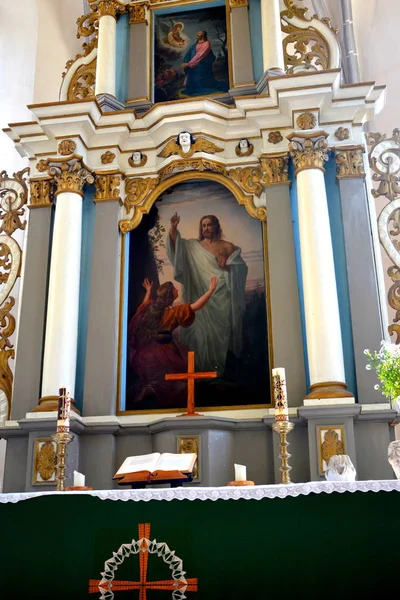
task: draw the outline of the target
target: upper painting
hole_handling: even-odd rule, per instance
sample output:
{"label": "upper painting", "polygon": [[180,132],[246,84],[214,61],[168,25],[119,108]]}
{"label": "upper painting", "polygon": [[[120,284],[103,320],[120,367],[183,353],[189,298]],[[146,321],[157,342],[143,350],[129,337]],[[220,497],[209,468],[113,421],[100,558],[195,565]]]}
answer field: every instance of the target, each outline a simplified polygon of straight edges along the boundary
{"label": "upper painting", "polygon": [[227,34],[226,21],[226,10],[224,6],[210,8],[155,16],[154,101],[158,102],[169,101],[205,95],[212,95],[229,91]]}

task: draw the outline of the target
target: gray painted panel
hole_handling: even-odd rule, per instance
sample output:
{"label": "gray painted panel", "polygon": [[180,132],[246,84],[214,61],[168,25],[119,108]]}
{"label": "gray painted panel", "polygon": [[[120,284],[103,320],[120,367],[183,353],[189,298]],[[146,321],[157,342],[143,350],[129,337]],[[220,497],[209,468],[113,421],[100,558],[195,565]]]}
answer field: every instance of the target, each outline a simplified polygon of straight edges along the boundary
{"label": "gray painted panel", "polygon": [[289,406],[301,406],[306,393],[305,373],[300,314],[292,223],[289,194],[289,188],[285,185],[266,187],[267,229],[270,279],[274,365],[278,367],[285,367],[286,372]]}
{"label": "gray painted panel", "polygon": [[373,389],[377,381],[374,371],[365,370],[367,360],[363,353],[364,349],[379,349],[383,336],[374,257],[365,183],[363,179],[339,179],[340,196],[341,200],[349,289],[355,362],[359,403],[373,403],[386,402],[385,398],[378,392]]}
{"label": "gray painted panel", "polygon": [[149,79],[148,48],[147,36],[148,26],[146,23],[138,23],[130,26],[130,49],[128,95],[128,100],[146,97],[150,100]]}
{"label": "gray painted panel", "polygon": [[241,7],[231,10],[232,61],[233,65],[233,86],[243,83],[248,83],[254,80],[252,61],[250,38],[249,22],[248,17],[248,7]]}
{"label": "gray painted panel", "polygon": [[395,479],[394,473],[387,459],[388,453],[388,445],[391,440],[390,434],[394,427],[389,427],[384,423],[379,423],[368,422],[364,423],[355,423],[355,438],[357,450],[357,480],[385,479]]}
{"label": "gray painted panel", "polygon": [[256,485],[262,485],[274,483],[273,455],[272,450],[272,432],[266,427],[264,431],[236,431],[234,435],[234,463],[242,464],[247,467],[247,479],[255,482]]}
{"label": "gray painted panel", "polygon": [[3,489],[3,493],[16,492],[24,492],[25,490],[26,471],[28,446],[28,437],[11,437],[7,442],[6,458],[4,474]]}
{"label": "gray painted panel", "polygon": [[119,211],[119,202],[96,203],[96,210],[93,243],[92,274],[91,279],[85,373],[83,405],[82,415],[86,416],[115,414],[116,406],[116,383],[119,305],[118,301],[119,279],[119,258],[120,240],[118,227]]}
{"label": "gray painted panel", "polygon": [[47,296],[48,271],[50,248],[51,208],[43,208],[30,211],[26,247],[24,255],[25,261],[23,285],[20,301],[20,310],[18,326],[17,355],[14,378],[11,418],[16,419],[22,418],[37,405],[40,397],[41,378]]}
{"label": "gray painted panel", "polygon": [[117,483],[112,479],[120,465],[116,465],[115,454],[115,436],[111,434],[102,434],[98,435],[82,436],[80,440],[80,450],[79,471],[85,475],[85,484],[94,488],[92,489],[112,489],[117,487]]}

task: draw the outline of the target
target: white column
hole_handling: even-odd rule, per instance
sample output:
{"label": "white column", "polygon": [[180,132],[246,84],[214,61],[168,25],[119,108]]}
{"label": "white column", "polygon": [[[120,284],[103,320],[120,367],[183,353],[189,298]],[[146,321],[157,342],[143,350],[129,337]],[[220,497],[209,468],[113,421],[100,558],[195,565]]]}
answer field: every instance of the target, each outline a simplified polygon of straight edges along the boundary
{"label": "white column", "polygon": [[64,192],[57,195],[52,245],[45,341],[42,381],[42,398],[56,396],[60,387],[66,387],[73,398],[74,394],[77,352],[80,268],[81,252],[82,206],[82,196],[75,192]]}
{"label": "white column", "polygon": [[115,96],[116,80],[116,20],[115,16],[108,15],[102,15],[99,19],[98,43],[96,72],[95,95],[104,94]]}
{"label": "white column", "polygon": [[261,13],[262,35],[263,61],[263,68],[264,72],[271,71],[277,74],[285,72],[282,38],[280,12],[280,4],[279,0],[261,0]]}
{"label": "white column", "polygon": [[323,165],[328,158],[325,134],[317,133],[311,138],[295,134],[291,136],[291,154],[296,166],[300,244],[307,346],[311,392],[308,398],[340,398],[353,396],[346,389],[341,330],[335,271],[332,243]]}

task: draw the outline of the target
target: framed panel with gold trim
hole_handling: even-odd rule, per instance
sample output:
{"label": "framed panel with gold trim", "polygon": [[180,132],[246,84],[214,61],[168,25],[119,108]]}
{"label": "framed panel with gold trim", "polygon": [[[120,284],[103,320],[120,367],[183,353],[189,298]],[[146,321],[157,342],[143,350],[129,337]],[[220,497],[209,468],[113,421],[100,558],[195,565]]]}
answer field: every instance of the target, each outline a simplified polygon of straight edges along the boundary
{"label": "framed panel with gold trim", "polygon": [[51,440],[51,438],[34,439],[33,467],[32,472],[32,484],[37,485],[47,485],[56,483],[56,473],[55,469],[56,463],[56,443]]}
{"label": "framed panel with gold trim", "polygon": [[195,385],[195,403],[198,410],[255,408],[271,406],[270,375],[271,340],[267,276],[266,227],[265,222],[251,216],[244,206],[240,206],[231,189],[214,180],[194,179],[196,174],[182,174],[173,187],[165,190],[143,217],[137,227],[127,234],[122,295],[125,299],[121,352],[121,384],[119,413],[184,411],[187,403],[187,381],[165,381],[166,374],[182,373],[187,370],[188,351],[194,351],[196,372],[217,372],[217,378],[198,380]]}
{"label": "framed panel with gold trim", "polygon": [[230,87],[229,66],[230,65],[226,4],[204,3],[193,5],[189,3],[166,10],[161,8],[152,12],[154,62],[153,67],[153,91],[154,103],[216,94],[227,93]]}
{"label": "framed panel with gold trim", "polygon": [[317,426],[317,442],[319,466],[319,474],[324,475],[331,457],[335,455],[341,455],[346,454],[345,431],[343,425],[331,425],[327,426]]}
{"label": "framed panel with gold trim", "polygon": [[196,453],[197,455],[197,460],[194,467],[193,476],[193,481],[197,482],[201,482],[201,440],[200,436],[185,435],[177,437],[177,454]]}

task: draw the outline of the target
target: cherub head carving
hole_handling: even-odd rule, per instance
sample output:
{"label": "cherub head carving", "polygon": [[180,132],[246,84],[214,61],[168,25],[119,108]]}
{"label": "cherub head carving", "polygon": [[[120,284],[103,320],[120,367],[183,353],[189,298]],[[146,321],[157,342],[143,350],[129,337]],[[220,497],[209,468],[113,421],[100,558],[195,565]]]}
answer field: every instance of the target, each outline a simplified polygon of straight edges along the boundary
{"label": "cherub head carving", "polygon": [[251,144],[247,138],[241,138],[235,149],[237,157],[238,156],[248,156],[252,154],[253,150],[253,145]]}
{"label": "cherub head carving", "polygon": [[194,137],[193,137],[191,133],[186,131],[183,131],[179,133],[179,134],[176,141],[177,143],[181,148],[184,153],[186,153],[190,151],[191,145],[195,143]]}
{"label": "cherub head carving", "polygon": [[147,159],[147,156],[145,155],[140,151],[134,151],[131,156],[128,160],[129,165],[132,167],[137,167],[142,166],[146,163]]}

